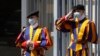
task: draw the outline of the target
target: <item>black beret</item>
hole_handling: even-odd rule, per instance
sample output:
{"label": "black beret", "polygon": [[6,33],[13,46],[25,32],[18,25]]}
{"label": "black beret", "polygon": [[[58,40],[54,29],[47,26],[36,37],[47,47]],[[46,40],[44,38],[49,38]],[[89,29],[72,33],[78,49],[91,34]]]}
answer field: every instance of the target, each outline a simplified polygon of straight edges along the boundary
{"label": "black beret", "polygon": [[76,10],[85,10],[85,9],[84,5],[79,4],[79,5],[76,6]]}
{"label": "black beret", "polygon": [[35,16],[39,17],[39,11],[36,11],[31,13],[26,17],[29,18],[33,16]]}
{"label": "black beret", "polygon": [[77,6],[73,6],[72,9],[73,11],[71,12],[75,12],[75,11],[77,8]]}

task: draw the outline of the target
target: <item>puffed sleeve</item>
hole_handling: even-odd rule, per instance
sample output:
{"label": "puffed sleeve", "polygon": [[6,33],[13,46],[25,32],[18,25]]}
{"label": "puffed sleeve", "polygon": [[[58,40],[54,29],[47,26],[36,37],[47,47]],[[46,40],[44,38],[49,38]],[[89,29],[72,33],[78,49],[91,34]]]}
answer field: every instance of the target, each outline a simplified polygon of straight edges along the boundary
{"label": "puffed sleeve", "polygon": [[47,48],[52,46],[53,45],[51,37],[49,32],[47,28],[45,27],[44,27],[42,32],[41,43],[42,48],[43,47],[47,47]]}
{"label": "puffed sleeve", "polygon": [[94,22],[91,21],[89,24],[89,32],[88,37],[88,41],[93,43],[97,43],[98,36],[97,35],[96,27],[94,23]]}
{"label": "puffed sleeve", "polygon": [[63,32],[69,32],[70,30],[71,28],[72,30],[72,24],[66,17],[66,20],[64,15],[62,18],[61,16],[61,18],[56,20],[55,25],[56,25],[56,29]]}

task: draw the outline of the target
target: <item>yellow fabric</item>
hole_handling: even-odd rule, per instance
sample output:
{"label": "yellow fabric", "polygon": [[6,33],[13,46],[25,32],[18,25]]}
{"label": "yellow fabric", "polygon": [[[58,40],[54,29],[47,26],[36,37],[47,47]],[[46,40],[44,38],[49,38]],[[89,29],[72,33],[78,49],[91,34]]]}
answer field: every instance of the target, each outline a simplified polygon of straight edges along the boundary
{"label": "yellow fabric", "polygon": [[38,38],[42,30],[42,28],[38,28],[35,33],[34,36],[33,41],[32,39],[33,42],[38,40]]}
{"label": "yellow fabric", "polygon": [[[33,28],[34,27],[30,26],[30,40],[34,42],[34,41],[38,41],[40,33],[41,33],[42,29],[43,28],[38,28],[35,33],[33,37],[33,40],[32,38],[33,32]],[[37,51],[34,49],[35,50],[31,51],[31,56],[37,56]]]}
{"label": "yellow fabric", "polygon": [[[83,23],[77,36],[78,36],[78,39],[76,40],[81,41],[85,30],[85,28],[88,24],[89,20],[84,21]],[[81,44],[76,44],[76,50],[75,51],[81,50],[82,48],[82,44],[80,43]],[[78,33],[78,28],[77,31]]]}
{"label": "yellow fabric", "polygon": [[[88,24],[89,20],[85,20],[82,24],[79,31],[78,26],[79,23],[77,17],[76,20],[76,33],[78,37],[77,36],[77,41],[81,41],[85,30],[85,28]],[[76,43],[76,47],[75,51],[77,51],[82,49],[82,44],[80,43]],[[74,39],[75,41],[72,31],[70,31],[71,35],[71,41],[69,46],[71,46],[73,42]]]}
{"label": "yellow fabric", "polygon": [[74,50],[70,49],[70,56],[73,56],[73,51]]}
{"label": "yellow fabric", "polygon": [[74,39],[74,36],[72,30],[70,32],[71,41],[68,48],[70,48],[73,43]]}
{"label": "yellow fabric", "polygon": [[78,51],[82,49],[82,44],[76,44],[76,50],[74,51]]}
{"label": "yellow fabric", "polygon": [[79,28],[78,29],[79,22],[77,17],[75,21],[76,21],[76,33],[78,36],[78,32]]}
{"label": "yellow fabric", "polygon": [[69,55],[65,55],[68,56],[81,56],[79,55],[84,56],[88,56],[87,50],[88,51],[87,49],[83,49],[79,51],[75,52],[77,51],[73,51],[70,47],[69,51]]}
{"label": "yellow fabric", "polygon": [[[78,18],[76,18],[75,22],[76,20],[76,32],[77,36],[78,36],[79,30],[79,26],[78,28],[79,22]],[[76,48],[75,51],[82,49],[82,45],[80,44],[76,44]],[[78,37],[77,37],[77,38],[78,38]]]}
{"label": "yellow fabric", "polygon": [[86,56],[86,51],[84,50],[82,50],[82,56]]}
{"label": "yellow fabric", "polygon": [[88,24],[89,20],[85,20],[82,25],[78,34],[78,41],[82,40],[83,35],[85,30],[85,28]]}
{"label": "yellow fabric", "polygon": [[29,34],[30,37],[30,41],[32,39],[33,33],[33,26],[30,25],[30,30],[29,28],[30,32],[30,36]]}

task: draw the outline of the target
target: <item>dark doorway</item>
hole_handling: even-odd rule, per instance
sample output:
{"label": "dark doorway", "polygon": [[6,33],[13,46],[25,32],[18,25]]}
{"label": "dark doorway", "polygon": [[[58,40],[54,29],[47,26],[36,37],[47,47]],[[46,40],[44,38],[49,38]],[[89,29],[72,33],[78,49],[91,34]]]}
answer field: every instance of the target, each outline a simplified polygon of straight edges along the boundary
{"label": "dark doorway", "polygon": [[14,43],[17,36],[21,29],[20,30],[21,26],[21,0],[0,0],[0,56],[20,56],[20,49],[18,49],[16,48]]}

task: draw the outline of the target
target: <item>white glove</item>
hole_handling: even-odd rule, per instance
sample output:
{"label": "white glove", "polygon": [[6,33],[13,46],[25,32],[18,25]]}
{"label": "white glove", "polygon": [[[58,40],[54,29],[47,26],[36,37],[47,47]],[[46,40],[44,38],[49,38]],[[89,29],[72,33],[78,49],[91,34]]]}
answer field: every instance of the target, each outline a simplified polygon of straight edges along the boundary
{"label": "white glove", "polygon": [[72,9],[65,17],[65,18],[69,17],[72,13]]}
{"label": "white glove", "polygon": [[26,45],[27,43],[27,47],[31,41],[29,40],[28,39]]}
{"label": "white glove", "polygon": [[34,45],[31,41],[29,44],[29,50],[33,50],[34,49]]}
{"label": "white glove", "polygon": [[29,50],[33,50],[34,49],[34,45],[32,41],[28,40],[27,43],[27,48],[29,48]]}

